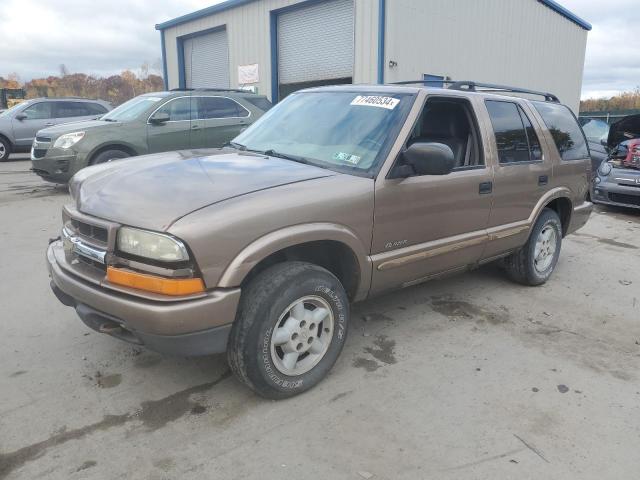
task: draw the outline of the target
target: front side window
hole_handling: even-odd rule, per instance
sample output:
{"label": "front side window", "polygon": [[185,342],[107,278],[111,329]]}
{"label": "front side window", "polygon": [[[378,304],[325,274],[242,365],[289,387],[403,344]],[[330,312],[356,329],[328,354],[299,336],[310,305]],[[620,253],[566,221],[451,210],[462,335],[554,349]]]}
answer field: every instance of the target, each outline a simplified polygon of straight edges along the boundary
{"label": "front side window", "polygon": [[28,120],[48,119],[53,118],[51,104],[51,102],[39,102],[27,108],[21,112],[27,115]]}
{"label": "front side window", "polygon": [[536,101],[532,103],[543,119],[553,138],[562,160],[576,160],[589,158],[589,153],[585,137],[575,117],[569,108],[563,105],[554,103]]}
{"label": "front side window", "polygon": [[234,118],[241,117],[247,117],[250,113],[238,104],[238,103],[228,98],[218,97],[197,97],[197,103],[198,107],[197,114],[198,119]]}
{"label": "front side window", "polygon": [[160,108],[156,113],[165,113],[169,115],[169,121],[185,121],[191,119],[191,106],[193,99],[189,97],[182,97],[171,100]]}
{"label": "front side window", "polygon": [[495,135],[500,165],[541,160],[542,156],[539,142],[531,123],[522,110],[516,103],[510,102],[487,100],[485,103],[489,114]]}
{"label": "front side window", "polygon": [[373,176],[396,138],[415,99],[415,94],[357,91],[316,91],[294,93],[274,107],[244,132],[234,139],[232,144],[238,148],[262,152],[269,151],[275,152],[274,156],[296,157],[295,160],[342,172],[365,176]]}

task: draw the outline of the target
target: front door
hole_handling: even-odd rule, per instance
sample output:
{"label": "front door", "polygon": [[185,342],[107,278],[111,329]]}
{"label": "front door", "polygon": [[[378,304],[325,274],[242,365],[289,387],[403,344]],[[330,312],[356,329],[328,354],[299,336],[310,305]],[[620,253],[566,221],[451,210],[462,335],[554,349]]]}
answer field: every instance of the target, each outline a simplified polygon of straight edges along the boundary
{"label": "front door", "polygon": [[456,167],[450,174],[441,176],[427,175],[396,179],[383,178],[376,181],[374,232],[372,245],[373,273],[371,293],[373,293],[418,283],[440,273],[462,269],[480,259],[487,238],[486,229],[491,208],[492,170],[484,163],[486,158],[473,107],[466,99],[439,96],[429,98],[417,123],[407,142],[407,146],[415,142],[428,142],[441,143],[450,147],[456,160]]}
{"label": "front door", "polygon": [[192,108],[196,110],[195,100],[188,96],[183,97],[178,97],[170,100],[153,113],[151,117],[158,113],[166,113],[169,117],[169,121],[158,124],[148,122],[147,127],[147,137],[149,153],[179,150],[187,149],[191,148],[191,122]]}
{"label": "front door", "polygon": [[225,97],[211,97],[197,97],[197,115],[192,122],[191,143],[193,148],[219,148],[237,136],[249,123],[250,112],[232,99]]}
{"label": "front door", "polygon": [[[16,113],[12,121],[13,130],[16,141],[16,145],[24,147],[31,145],[37,131],[56,124],[52,107],[53,102],[45,101],[41,101],[32,104],[21,111]],[[15,116],[26,115],[26,118],[18,119]]]}

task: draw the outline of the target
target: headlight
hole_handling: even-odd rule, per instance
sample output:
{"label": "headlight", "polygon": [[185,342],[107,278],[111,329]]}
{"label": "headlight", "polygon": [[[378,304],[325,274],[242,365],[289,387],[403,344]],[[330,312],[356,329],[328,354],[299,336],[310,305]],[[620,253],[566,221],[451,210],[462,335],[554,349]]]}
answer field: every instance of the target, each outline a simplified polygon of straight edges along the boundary
{"label": "headlight", "polygon": [[601,176],[605,177],[609,175],[611,173],[612,169],[612,165],[608,162],[604,161],[599,168],[599,172]]}
{"label": "headlight", "polygon": [[62,135],[56,140],[54,144],[54,148],[67,149],[74,145],[78,142],[84,137],[85,133],[84,131],[78,131],[80,132],[75,132]]}
{"label": "headlight", "polygon": [[133,255],[160,261],[169,262],[177,262],[189,260],[189,256],[185,245],[179,240],[168,235],[126,227],[122,227],[118,230],[117,239],[117,247],[119,251]]}

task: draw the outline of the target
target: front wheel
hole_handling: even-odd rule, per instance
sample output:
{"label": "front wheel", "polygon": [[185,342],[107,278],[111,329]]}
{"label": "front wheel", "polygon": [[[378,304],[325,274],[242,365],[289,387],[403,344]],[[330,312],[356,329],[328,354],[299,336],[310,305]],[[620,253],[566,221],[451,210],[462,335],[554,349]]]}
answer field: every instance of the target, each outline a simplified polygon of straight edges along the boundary
{"label": "front wheel", "polygon": [[346,339],[349,316],[348,298],[340,281],[324,268],[304,262],[286,262],[274,266],[262,272],[252,280],[243,292],[237,316],[229,338],[228,351],[228,361],[235,375],[250,388],[262,396],[273,399],[287,398],[303,392],[318,384],[327,374],[337,360]]}
{"label": "front wheel", "polygon": [[0,138],[0,162],[8,160],[11,153],[11,145],[8,141],[1,137]]}
{"label": "front wheel", "polygon": [[107,150],[102,152],[97,155],[91,160],[90,165],[95,165],[108,162],[112,160],[130,157],[130,154],[121,150],[114,149],[112,150]]}
{"label": "front wheel", "polygon": [[562,227],[560,219],[555,211],[547,208],[542,211],[531,232],[529,239],[523,248],[506,258],[504,263],[508,274],[511,279],[521,284],[533,286],[541,285],[549,279],[555,268],[559,257],[562,241]]}

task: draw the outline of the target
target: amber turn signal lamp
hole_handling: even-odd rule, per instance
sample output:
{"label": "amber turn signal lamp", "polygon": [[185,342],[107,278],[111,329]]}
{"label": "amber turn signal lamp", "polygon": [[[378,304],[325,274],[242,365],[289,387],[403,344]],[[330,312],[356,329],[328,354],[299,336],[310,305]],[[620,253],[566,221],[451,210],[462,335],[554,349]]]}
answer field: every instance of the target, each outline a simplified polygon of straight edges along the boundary
{"label": "amber turn signal lamp", "polygon": [[107,280],[113,284],[160,294],[172,296],[181,296],[204,292],[205,288],[203,281],[199,278],[171,279],[111,267],[107,267]]}

